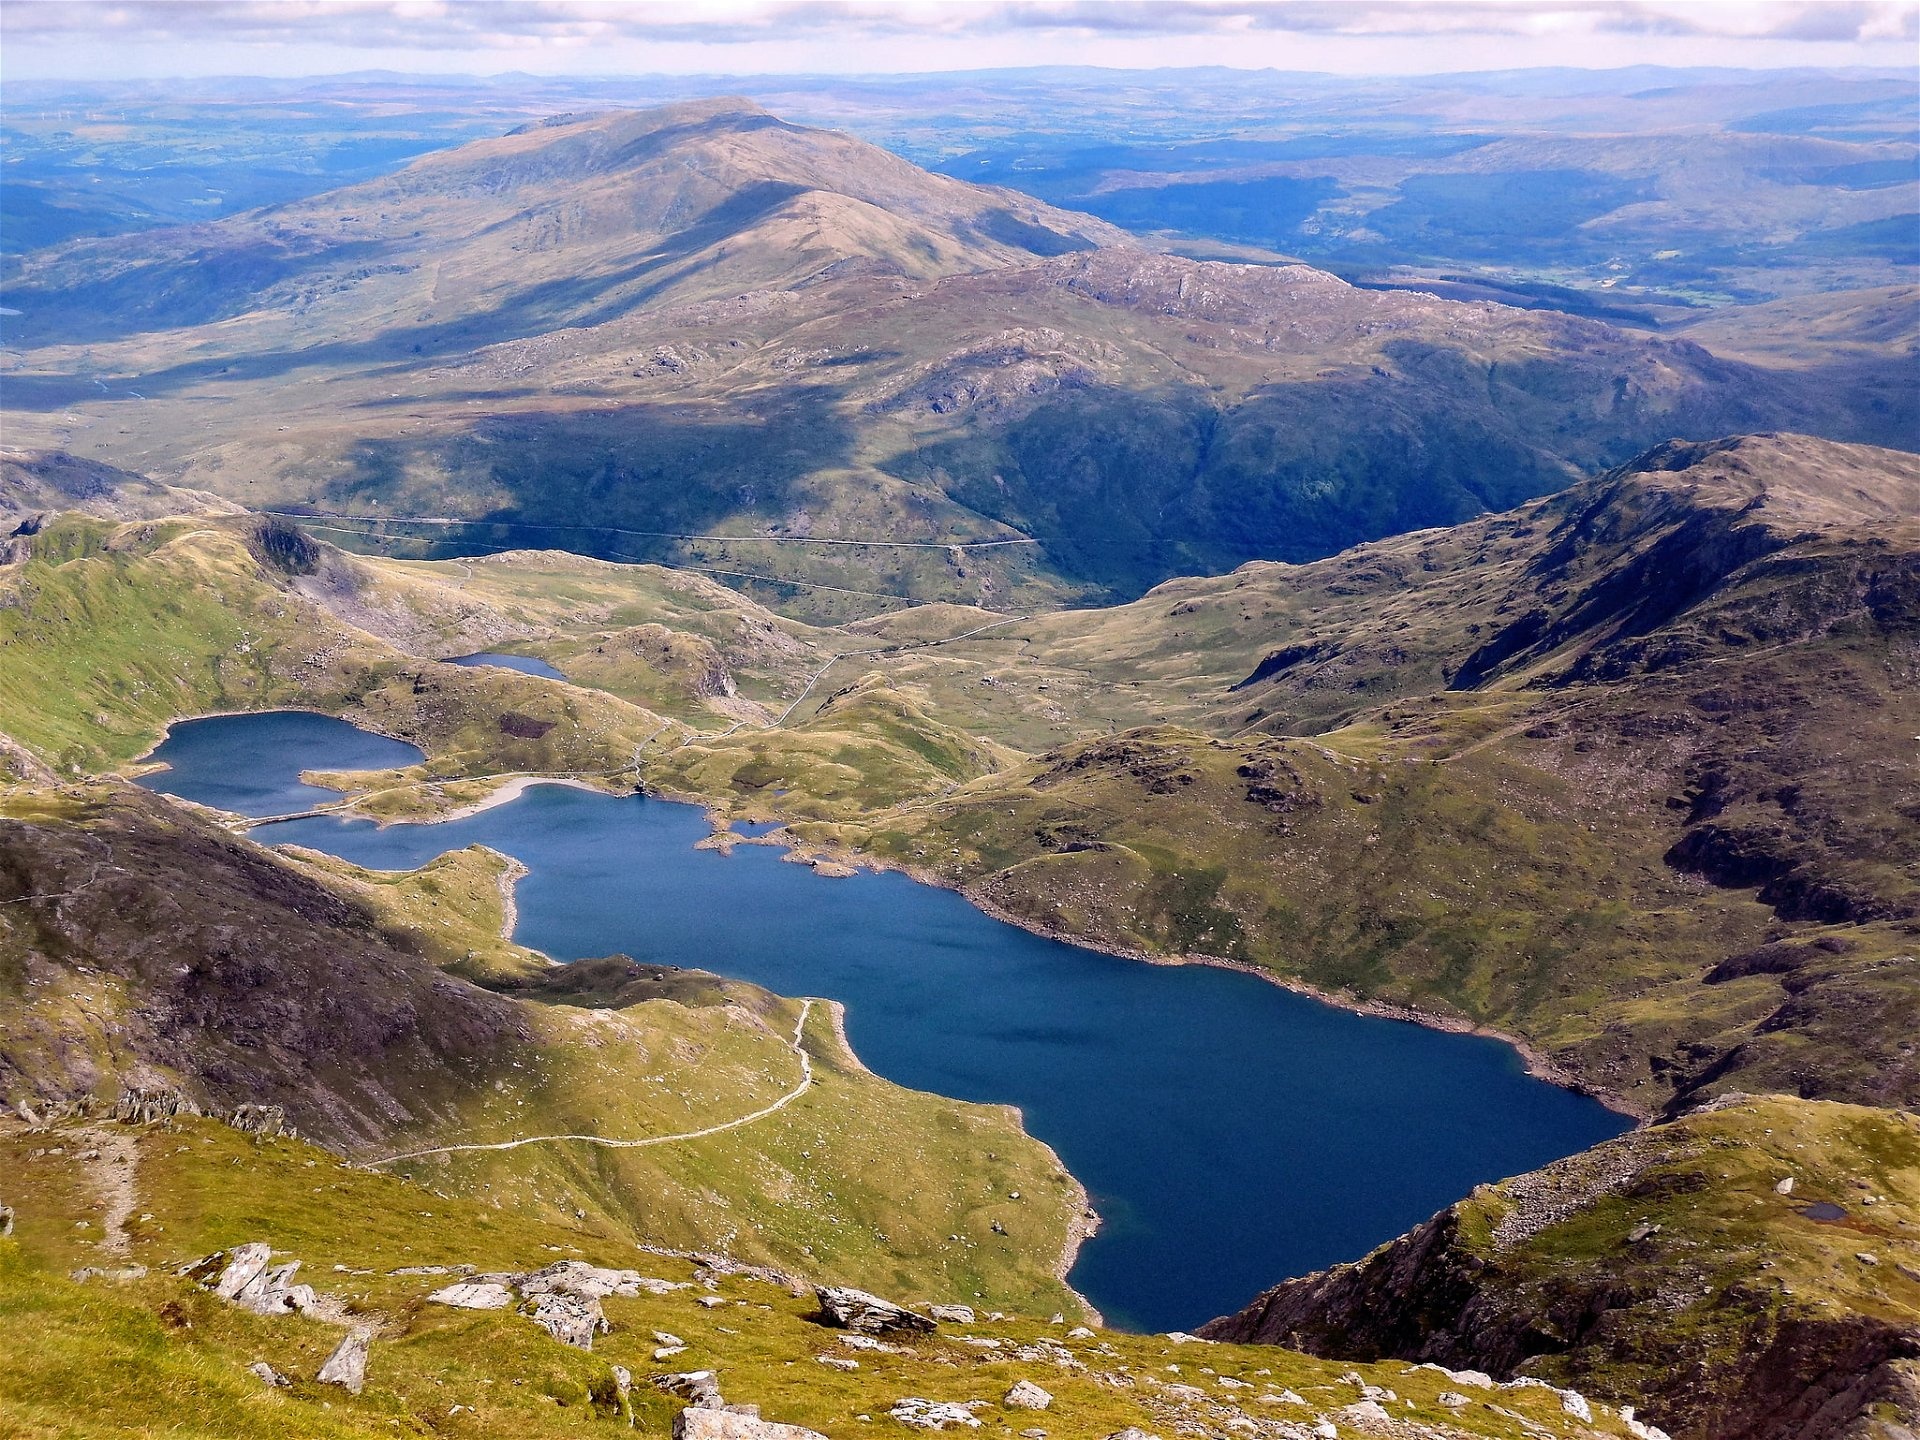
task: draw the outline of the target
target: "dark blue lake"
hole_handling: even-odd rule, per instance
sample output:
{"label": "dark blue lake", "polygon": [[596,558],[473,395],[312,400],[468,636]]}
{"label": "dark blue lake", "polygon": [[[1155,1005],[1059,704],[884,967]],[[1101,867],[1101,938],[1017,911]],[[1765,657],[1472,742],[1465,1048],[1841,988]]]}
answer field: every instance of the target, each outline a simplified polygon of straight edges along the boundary
{"label": "dark blue lake", "polygon": [[[544,785],[501,807],[446,824],[386,827],[321,817],[254,831],[266,842],[299,843],[376,868],[413,868],[445,850],[481,842],[525,862],[516,938],[563,961],[615,952],[742,977],[782,993],[845,1001],[849,1039],[871,1069],[900,1084],[974,1101],[1013,1103],[1089,1189],[1105,1222],[1070,1277],[1113,1323],[1153,1330],[1188,1328],[1239,1306],[1272,1282],[1360,1255],[1468,1192],[1476,1184],[1524,1171],[1623,1132],[1628,1122],[1593,1101],[1530,1078],[1509,1046],[1339,1010],[1243,974],[1210,968],[1152,966],[1037,937],[980,913],[958,895],[888,873],[829,880],[763,846],[739,846],[731,857],[691,848],[710,828],[697,807]],[[174,762],[169,791],[225,805],[244,777],[271,815],[292,773],[340,764],[329,744],[359,744],[343,721],[259,714],[179,724],[155,758]]]}
{"label": "dark blue lake", "polygon": [[452,658],[449,663],[465,667],[486,666],[508,669],[535,676],[565,681],[568,677],[546,661],[533,657],[503,653],[485,652]]}

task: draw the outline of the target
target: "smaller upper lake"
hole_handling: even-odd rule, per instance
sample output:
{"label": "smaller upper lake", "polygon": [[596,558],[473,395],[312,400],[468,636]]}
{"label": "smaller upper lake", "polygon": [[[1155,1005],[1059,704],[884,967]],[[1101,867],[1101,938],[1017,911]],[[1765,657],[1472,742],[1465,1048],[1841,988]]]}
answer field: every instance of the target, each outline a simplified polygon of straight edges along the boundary
{"label": "smaller upper lake", "polygon": [[252,817],[291,814],[344,799],[340,792],[303,783],[298,777],[302,771],[375,770],[406,767],[424,760],[423,752],[411,744],[365,731],[334,718],[304,711],[273,711],[176,724],[165,741],[149,758],[169,766],[140,780],[149,789]]}
{"label": "smaller upper lake", "polygon": [[[1190,1327],[1236,1308],[1276,1281],[1363,1254],[1484,1182],[1525,1171],[1623,1132],[1629,1122],[1591,1100],[1531,1078],[1508,1045],[1340,1010],[1237,971],[1146,964],[1043,938],[987,916],[960,896],[890,872],[827,880],[768,846],[739,846],[731,857],[693,847],[710,829],[698,807],[540,785],[510,803],[449,823],[387,826],[320,816],[255,830],[261,840],[299,843],[375,869],[414,868],[446,850],[481,842],[524,862],[515,938],[564,961],[622,951],[646,960],[715,971],[788,994],[845,1001],[849,1041],[872,1070],[897,1083],[961,1099],[1019,1105],[1030,1133],[1054,1146],[1107,1220],[1069,1277],[1114,1323],[1156,1330]],[[407,763],[418,753],[320,715],[268,713],[180,723],[155,756],[175,767],[148,779],[155,788],[253,815],[302,809],[299,769]]]}
{"label": "smaller upper lake", "polygon": [[483,652],[452,658],[448,663],[468,667],[483,666],[506,669],[545,678],[566,681],[568,677],[547,662],[536,657],[490,652]]}

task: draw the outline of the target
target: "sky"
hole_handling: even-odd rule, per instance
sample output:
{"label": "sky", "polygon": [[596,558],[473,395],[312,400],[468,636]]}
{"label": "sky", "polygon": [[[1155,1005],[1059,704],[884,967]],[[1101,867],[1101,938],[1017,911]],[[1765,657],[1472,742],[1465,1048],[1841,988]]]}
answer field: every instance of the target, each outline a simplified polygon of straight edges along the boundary
{"label": "sky", "polygon": [[1920,0],[1267,0],[798,0],[133,0],[6,0],[0,7],[0,71],[7,79],[109,79],[215,75],[318,75],[376,68],[421,73],[654,74],[898,73],[1056,64],[1141,68],[1206,65],[1373,74],[1408,74],[1550,66],[1920,66]]}

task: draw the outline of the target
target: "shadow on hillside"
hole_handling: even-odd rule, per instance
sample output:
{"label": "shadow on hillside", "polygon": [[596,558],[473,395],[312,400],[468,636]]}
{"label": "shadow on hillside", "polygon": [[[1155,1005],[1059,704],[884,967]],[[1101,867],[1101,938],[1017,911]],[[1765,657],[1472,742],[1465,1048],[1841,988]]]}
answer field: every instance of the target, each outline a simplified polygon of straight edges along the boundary
{"label": "shadow on hillside", "polygon": [[[746,187],[629,265],[520,287],[494,308],[436,324],[404,326],[316,345],[199,361],[114,381],[151,399],[215,381],[223,385],[283,378],[298,369],[404,375],[415,365],[465,354],[480,347],[549,333],[565,327],[592,327],[649,303],[682,277],[684,265],[707,248],[759,222],[807,188],[783,182],[760,182]],[[263,294],[271,286],[287,282],[302,271],[330,270],[346,251],[404,259],[407,252],[390,245],[332,247],[298,263],[251,263],[242,269],[241,289],[224,296],[201,288],[216,282],[232,268],[230,256],[205,251],[169,264],[145,265],[107,284],[107,294],[117,295],[133,287],[118,311],[97,298],[98,288],[89,283],[58,292],[20,291],[8,304],[34,304],[40,327],[55,326],[59,339],[73,341],[109,341],[176,327],[198,325],[248,312],[268,298]],[[44,410],[101,397],[88,375],[8,377],[8,403],[24,409]],[[192,286],[191,301],[168,309],[168,295]],[[139,286],[160,287],[159,299],[139,300]],[[42,342],[16,330],[9,343],[29,345]],[[203,269],[215,276],[215,282],[190,277]]]}
{"label": "shadow on hillside", "polygon": [[667,405],[632,405],[609,411],[490,415],[453,434],[362,440],[337,467],[308,477],[317,509],[448,513],[450,495],[494,498],[472,527],[429,531],[435,554],[482,553],[507,547],[556,548],[607,559],[658,561],[676,557],[676,536],[709,533],[733,517],[736,527],[784,516],[798,503],[794,483],[812,472],[849,465],[855,436],[837,408],[838,390],[816,384],[755,405],[732,407],[724,420],[706,419]]}

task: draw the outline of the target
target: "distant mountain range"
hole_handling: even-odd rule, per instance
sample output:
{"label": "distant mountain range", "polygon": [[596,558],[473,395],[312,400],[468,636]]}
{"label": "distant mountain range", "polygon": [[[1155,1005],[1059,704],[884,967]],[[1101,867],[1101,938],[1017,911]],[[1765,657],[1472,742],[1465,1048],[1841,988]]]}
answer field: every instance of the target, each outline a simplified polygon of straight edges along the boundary
{"label": "distant mountain range", "polygon": [[487,522],[487,527],[390,527],[455,551],[539,542],[772,578],[762,596],[824,614],[848,614],[847,590],[998,605],[1129,597],[1161,579],[1261,558],[1310,559],[1358,541],[1506,507],[1667,439],[1782,427],[1897,446],[1920,446],[1920,423],[1901,402],[1916,362],[1773,368],[1559,314],[1352,286],[1306,266],[1208,263],[1139,248],[1111,225],[1006,191],[933,175],[863,141],[783,122],[742,100],[547,121],[425,157],[385,178],[204,225],[68,243],[18,260],[6,285],[9,429],[19,437],[257,504]]}

